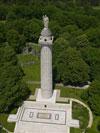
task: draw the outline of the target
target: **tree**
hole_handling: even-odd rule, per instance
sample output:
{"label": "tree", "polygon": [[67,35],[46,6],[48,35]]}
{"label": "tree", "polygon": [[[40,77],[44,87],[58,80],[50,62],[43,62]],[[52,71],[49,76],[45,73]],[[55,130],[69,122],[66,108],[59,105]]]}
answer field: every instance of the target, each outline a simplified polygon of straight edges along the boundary
{"label": "tree", "polygon": [[6,17],[7,20],[12,20],[16,19],[16,16],[14,12],[12,11],[8,12],[8,13]]}
{"label": "tree", "polygon": [[26,85],[22,82],[23,74],[23,73],[19,65],[18,64],[15,52],[14,51],[10,46],[2,46],[4,47],[0,47],[0,112],[6,112],[10,110],[15,107],[19,106],[22,101],[29,95],[29,91]]}
{"label": "tree", "polygon": [[81,57],[77,50],[73,48],[68,48],[67,50],[63,52],[62,63],[62,65],[60,69],[62,69],[62,80],[64,84],[72,84],[76,85],[78,84],[82,84],[88,81],[89,76],[88,75],[89,71],[89,67],[88,66]]}
{"label": "tree", "polygon": [[1,4],[0,7],[0,20],[5,20],[6,19],[7,11],[8,7],[6,6],[5,8],[5,5]]}
{"label": "tree", "polygon": [[94,28],[91,27],[91,28],[86,31],[86,36],[87,34],[88,39],[91,43],[91,47],[92,46],[97,48],[100,47],[100,29],[99,31],[100,27]]}
{"label": "tree", "polygon": [[91,27],[95,27],[95,29],[97,25],[98,27],[98,19],[94,16],[91,15],[91,16],[81,14],[81,15],[74,13],[72,14],[74,15],[70,17],[73,17],[73,20],[78,27],[84,30],[85,30]]}
{"label": "tree", "polygon": [[97,128],[100,132],[100,119],[97,126]]}
{"label": "tree", "polygon": [[99,60],[100,54],[100,49],[95,48],[88,46],[90,47],[83,48],[80,50],[83,58],[89,66],[90,68],[90,72],[89,73],[90,77],[90,81],[95,80],[93,79],[98,79],[99,81],[100,77],[100,58]]}
{"label": "tree", "polygon": [[76,24],[72,25],[68,25],[64,27],[63,32],[67,32],[72,35],[74,35],[72,36],[80,35],[81,31],[80,30],[77,26]]}
{"label": "tree", "polygon": [[68,44],[70,44],[66,41],[65,40],[65,44],[64,46],[61,42],[61,40],[57,40],[55,45],[54,46],[54,57],[53,55],[54,59],[54,71],[56,74],[56,78],[55,78],[56,80],[61,82],[61,81],[65,84],[72,84],[76,85],[77,84],[81,84],[87,82],[89,77],[88,75],[89,71],[88,65],[84,62],[79,53],[75,48],[71,48],[69,47],[68,49]]}
{"label": "tree", "polygon": [[100,81],[99,80],[95,80],[95,82],[94,80],[88,90],[88,102],[91,108],[96,115],[100,115]]}
{"label": "tree", "polygon": [[89,45],[89,42],[87,37],[86,34],[84,34],[77,36],[74,40],[74,42],[73,42],[76,47],[79,48],[85,47]]}
{"label": "tree", "polygon": [[2,126],[0,122],[0,133],[2,130]]}
{"label": "tree", "polygon": [[29,42],[37,42],[37,40],[38,40],[41,29],[40,24],[39,26],[39,21],[35,20],[32,20],[28,22],[24,29],[24,34],[26,38],[26,41]]}
{"label": "tree", "polygon": [[6,21],[6,26],[5,24],[7,31],[11,30],[15,30],[16,31],[20,34],[23,34],[24,29],[27,24],[28,26],[27,21],[28,20],[22,19],[15,19],[12,21],[13,20]]}
{"label": "tree", "polygon": [[16,16],[16,18],[28,18],[28,19],[32,17],[33,9],[29,7],[31,6],[24,5],[22,4],[23,5],[19,4],[21,5],[15,5],[13,9],[13,12]]}
{"label": "tree", "polygon": [[6,32],[5,25],[4,23],[0,22],[0,43],[2,43],[6,41],[6,37],[5,36]]}
{"label": "tree", "polygon": [[23,49],[23,48],[25,45],[25,43],[26,39],[24,35],[20,35],[16,30],[9,30],[6,35],[7,41],[9,44],[10,45],[12,46],[16,53],[20,53]]}
{"label": "tree", "polygon": [[61,32],[61,28],[58,22],[56,21],[50,21],[50,28],[52,32],[56,39],[57,38],[58,38]]}
{"label": "tree", "polygon": [[60,81],[61,79],[61,71],[59,71],[60,67],[60,62],[61,64],[62,58],[63,50],[67,49],[69,45],[69,42],[62,37],[60,37],[54,42],[53,51],[53,61],[54,75],[54,80],[56,81]]}

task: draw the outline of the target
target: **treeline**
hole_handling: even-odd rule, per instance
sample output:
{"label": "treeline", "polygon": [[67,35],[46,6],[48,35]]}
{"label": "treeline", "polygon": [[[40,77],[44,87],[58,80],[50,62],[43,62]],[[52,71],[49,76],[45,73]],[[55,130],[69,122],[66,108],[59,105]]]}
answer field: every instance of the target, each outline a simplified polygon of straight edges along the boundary
{"label": "treeline", "polygon": [[60,1],[62,0],[44,0],[46,1],[42,0],[27,0],[29,1],[25,0],[1,0],[1,3],[12,4],[38,4],[36,3],[41,4],[45,4],[52,3],[56,5],[56,4],[60,3],[65,4],[66,3],[67,4],[76,5],[76,4],[80,6],[84,6],[85,4],[89,4],[95,6],[100,5],[100,1],[98,0],[83,0],[85,1],[81,0],[66,0],[68,1],[64,0]]}
{"label": "treeline", "polygon": [[17,59],[16,54],[11,46],[7,45],[0,46],[0,113],[3,112],[7,112],[14,108],[20,106],[24,99],[25,100],[29,94],[30,93],[28,88],[23,81],[23,75],[24,75],[22,70],[19,65]]}

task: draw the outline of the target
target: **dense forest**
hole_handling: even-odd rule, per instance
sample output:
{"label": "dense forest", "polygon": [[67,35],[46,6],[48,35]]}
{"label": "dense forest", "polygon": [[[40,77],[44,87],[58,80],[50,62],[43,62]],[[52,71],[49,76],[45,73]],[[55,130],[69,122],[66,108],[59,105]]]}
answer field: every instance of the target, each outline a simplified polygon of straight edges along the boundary
{"label": "dense forest", "polygon": [[0,112],[5,112],[10,110],[12,106],[17,106],[25,98],[26,98],[29,93],[27,86],[22,82],[23,72],[21,68],[18,63],[16,55],[22,52],[27,42],[39,43],[38,42],[39,35],[43,26],[42,21],[42,16],[45,14],[49,16],[50,20],[50,28],[54,36],[53,55],[53,64],[54,78],[54,82],[61,82],[65,85],[82,85],[87,84],[88,81],[92,82],[90,87],[85,94],[82,95],[82,98],[86,100],[90,105],[92,109],[96,115],[100,115],[100,95],[99,97],[100,91],[100,11],[99,7],[100,3],[100,0],[55,0],[0,0]]}

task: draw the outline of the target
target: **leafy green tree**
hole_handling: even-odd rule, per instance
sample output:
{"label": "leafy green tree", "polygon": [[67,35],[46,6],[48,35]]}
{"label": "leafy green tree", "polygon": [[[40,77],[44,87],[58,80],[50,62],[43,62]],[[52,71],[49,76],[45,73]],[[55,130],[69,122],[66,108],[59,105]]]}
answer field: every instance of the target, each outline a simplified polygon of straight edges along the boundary
{"label": "leafy green tree", "polygon": [[16,5],[15,7],[14,5],[13,12],[16,16],[18,18],[25,18],[29,19],[32,18],[32,12],[33,14],[32,8],[29,7],[31,6],[23,5]]}
{"label": "leafy green tree", "polygon": [[57,38],[59,37],[61,32],[61,28],[58,22],[56,21],[50,21],[50,28],[52,32],[56,39]]}
{"label": "leafy green tree", "polygon": [[6,17],[7,20],[12,20],[16,19],[16,16],[14,12],[13,11],[9,11]]}
{"label": "leafy green tree", "polygon": [[71,24],[66,26],[65,26],[63,30],[63,32],[68,32],[70,34],[75,36],[76,35],[80,35],[80,32],[78,27],[76,26],[78,25],[73,24],[72,26]]}
{"label": "leafy green tree", "polygon": [[1,4],[0,7],[0,20],[6,20],[6,18],[8,7],[3,4]]}
{"label": "leafy green tree", "polygon": [[99,31],[100,27],[94,28],[91,27],[91,28],[86,31],[86,36],[87,34],[88,39],[91,43],[91,47],[92,46],[97,48],[100,47],[100,29]]}
{"label": "leafy green tree", "polygon": [[24,34],[26,38],[27,42],[32,42],[30,41],[34,42],[38,42],[36,41],[38,40],[41,29],[41,27],[37,21],[35,20],[30,20],[32,21],[28,22],[24,29]]}
{"label": "leafy green tree", "polygon": [[90,79],[91,81],[95,79],[100,79],[100,58],[99,60],[100,54],[100,49],[95,48],[91,47],[85,47],[87,48],[83,48],[82,47],[81,52],[83,58],[89,66],[90,68],[90,73],[89,71]]}
{"label": "leafy green tree", "polygon": [[71,35],[67,32],[63,32],[60,36],[65,39],[65,40],[70,41]]}
{"label": "leafy green tree", "polygon": [[13,20],[6,21],[6,26],[5,26],[7,30],[7,31],[12,30],[16,30],[19,34],[23,34],[24,29],[27,24],[27,20],[23,19],[15,19],[12,21]]}
{"label": "leafy green tree", "polygon": [[0,23],[0,43],[7,41],[6,40],[5,34],[6,34],[5,24],[1,22]]}
{"label": "leafy green tree", "polygon": [[0,133],[2,130],[2,126],[0,122]]}
{"label": "leafy green tree", "polygon": [[29,91],[26,85],[22,82],[23,74],[23,73],[19,65],[18,66],[16,55],[12,48],[9,46],[2,46],[4,47],[0,47],[0,112],[6,112],[10,110],[15,107],[19,106],[20,103],[28,96],[29,92]]}
{"label": "leafy green tree", "polygon": [[59,38],[59,40],[57,39],[54,46],[54,53],[53,51],[54,55],[53,54],[54,62],[54,70],[55,74],[53,75],[56,75],[56,81],[60,81],[61,83],[61,81],[65,84],[72,84],[76,85],[77,84],[81,84],[87,82],[89,77],[88,75],[89,71],[89,67],[88,66],[81,57],[78,51],[76,51],[76,49],[68,47],[69,46],[69,42],[65,40],[64,42],[64,40]]}
{"label": "leafy green tree", "polygon": [[16,53],[20,53],[25,45],[25,43],[26,39],[24,35],[20,35],[16,30],[9,30],[6,35],[7,41],[9,44],[10,45],[13,47],[16,52]]}
{"label": "leafy green tree", "polygon": [[77,50],[73,48],[69,48],[63,52],[62,63],[62,65],[60,69],[62,70],[62,80],[64,84],[72,84],[76,85],[78,84],[82,84],[88,81],[89,76],[88,75],[89,71],[89,67],[88,66],[81,57],[80,54],[76,51]]}
{"label": "leafy green tree", "polygon": [[97,126],[98,131],[100,131],[100,119]]}
{"label": "leafy green tree", "polygon": [[61,79],[61,71],[59,71],[60,67],[60,64],[62,61],[63,50],[68,48],[69,44],[69,42],[63,38],[61,37],[57,39],[54,44],[53,49],[53,61],[54,75],[54,80],[56,81],[60,81]]}
{"label": "leafy green tree", "polygon": [[75,13],[74,15],[73,13],[73,20],[78,27],[84,30],[85,30],[91,27],[95,27],[95,29],[97,25],[98,27],[98,21],[96,17],[94,16],[82,15],[84,14],[80,15],[79,15]]}
{"label": "leafy green tree", "polygon": [[94,80],[96,81],[93,81],[89,89],[88,90],[88,102],[91,108],[96,115],[100,115],[100,81],[98,80]]}
{"label": "leafy green tree", "polygon": [[87,34],[81,34],[83,35],[79,35],[75,37],[73,37],[73,39],[71,40],[71,44],[74,48],[75,47],[79,48],[86,47],[89,45],[89,41],[87,36],[85,35]]}

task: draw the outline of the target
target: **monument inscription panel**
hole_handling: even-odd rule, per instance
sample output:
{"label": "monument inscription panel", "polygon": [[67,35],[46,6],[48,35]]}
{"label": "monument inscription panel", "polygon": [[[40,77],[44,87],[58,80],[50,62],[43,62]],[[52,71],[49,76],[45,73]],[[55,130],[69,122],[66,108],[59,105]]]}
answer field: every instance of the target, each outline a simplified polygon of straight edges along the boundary
{"label": "monument inscription panel", "polygon": [[54,124],[58,124],[65,125],[66,123],[66,111],[61,110],[57,110],[43,109],[29,108],[25,108],[22,115],[21,120],[22,121],[41,123]]}
{"label": "monument inscription panel", "polygon": [[38,113],[37,116],[37,118],[44,119],[51,119],[51,114],[49,113]]}

